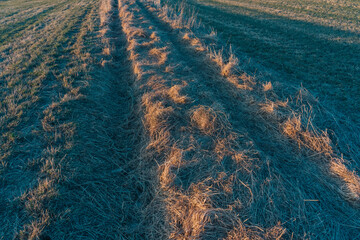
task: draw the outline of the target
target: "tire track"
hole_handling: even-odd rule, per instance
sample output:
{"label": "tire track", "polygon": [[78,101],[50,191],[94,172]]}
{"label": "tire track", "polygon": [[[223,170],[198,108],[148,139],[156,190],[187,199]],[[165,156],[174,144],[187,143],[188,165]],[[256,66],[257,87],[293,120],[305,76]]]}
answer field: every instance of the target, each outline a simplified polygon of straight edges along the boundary
{"label": "tire track", "polygon": [[[53,219],[46,227],[43,232],[52,239],[116,239],[141,238],[137,232],[135,225],[140,223],[141,214],[139,210],[142,181],[134,172],[138,149],[137,144],[139,136],[139,125],[134,108],[135,103],[132,91],[132,79],[129,64],[126,60],[125,44],[122,33],[119,29],[120,23],[116,3],[109,8],[110,21],[101,28],[109,28],[105,35],[101,35],[102,29],[98,29],[100,34],[95,37],[93,32],[88,37],[85,29],[89,26],[84,25],[85,37],[77,43],[80,48],[76,50],[77,59],[85,62],[84,76],[77,82],[73,82],[75,86],[81,83],[79,93],[82,97],[69,102],[60,103],[60,107],[65,110],[60,112],[59,119],[72,119],[75,126],[75,131],[70,139],[71,149],[63,152],[63,159],[55,159],[61,162],[61,180],[56,184],[57,196],[49,201],[48,209],[52,213]],[[98,17],[100,12],[87,19],[87,24],[92,24]],[[66,107],[71,109],[72,118],[60,116],[62,112],[66,114]],[[101,36],[108,45],[101,46],[98,37]],[[100,62],[102,66],[93,66],[93,62]],[[111,49],[105,51],[105,47]]]}
{"label": "tire track", "polygon": [[18,239],[121,239],[129,235],[134,236],[134,227],[140,217],[139,206],[135,206],[141,187],[142,181],[132,173],[137,152],[138,130],[138,121],[134,113],[134,101],[131,88],[132,80],[126,59],[123,38],[119,29],[120,24],[116,5],[112,7],[113,14],[108,29],[107,38],[112,50],[110,56],[104,56],[97,28],[99,14],[96,0],[83,4],[84,12],[82,22],[77,22],[76,31],[72,31],[68,41],[66,61],[57,68],[53,66],[48,68],[55,72],[61,70],[61,74],[54,74],[58,83],[53,85],[51,90],[57,94],[48,97],[50,89],[46,88],[39,92],[40,98],[47,98],[38,102],[37,107],[43,111],[36,134],[39,154],[33,163],[35,182],[27,189],[18,190],[23,194],[7,205],[12,209],[12,213],[5,212],[3,231],[4,237]]}

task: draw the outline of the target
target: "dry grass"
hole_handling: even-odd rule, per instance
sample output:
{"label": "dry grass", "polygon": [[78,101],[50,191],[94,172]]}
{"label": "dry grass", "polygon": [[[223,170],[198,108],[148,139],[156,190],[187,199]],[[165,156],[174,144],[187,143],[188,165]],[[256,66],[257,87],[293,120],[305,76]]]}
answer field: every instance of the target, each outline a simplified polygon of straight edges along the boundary
{"label": "dry grass", "polygon": [[[28,29],[30,40],[14,45],[14,53],[1,52],[6,60],[0,63],[2,84],[0,159],[1,200],[6,206],[0,208],[0,238],[43,239],[265,239],[348,238],[357,234],[360,225],[359,218],[360,180],[355,170],[334,142],[332,131],[321,130],[313,118],[314,114],[323,114],[323,109],[308,92],[300,90],[297,95],[285,95],[291,91],[268,78],[263,81],[241,68],[242,64],[233,48],[225,48],[221,38],[212,30],[206,30],[186,3],[172,5],[159,1],[119,0],[85,1],[77,0],[75,6],[65,3],[58,8],[65,11],[64,16],[55,11],[42,32],[37,34]],[[26,61],[27,54],[11,57],[10,54],[19,54],[37,37],[41,43],[30,45],[28,55],[41,54],[46,61],[40,63],[38,58],[30,58],[30,66]],[[55,26],[66,30],[54,33],[51,29]],[[40,38],[46,33],[52,33],[51,38]],[[35,66],[31,76],[26,71]]]}
{"label": "dry grass", "polygon": [[[195,8],[198,12],[198,18],[208,26],[222,33],[223,43],[231,43],[241,60],[240,65],[249,72],[255,72],[269,77],[262,79],[266,81],[280,82],[285,86],[280,89],[288,88],[289,84],[297,86],[303,85],[320,99],[322,104],[332,109],[342,128],[347,128],[346,124],[341,124],[342,121],[350,122],[358,128],[359,124],[359,99],[357,95],[359,88],[357,84],[352,84],[359,81],[358,62],[360,62],[357,55],[359,43],[358,33],[359,24],[353,21],[359,14],[356,1],[316,1],[306,0],[287,2],[276,0],[272,1],[244,0],[239,1],[229,0],[187,0],[186,2],[190,8]],[[331,128],[327,125],[320,128]],[[175,4],[173,0],[168,2]]]}
{"label": "dry grass", "polygon": [[[217,112],[219,113],[216,112],[211,108],[204,106],[200,106],[198,107],[193,109],[191,113],[190,120],[191,118],[191,123],[196,127],[202,132],[207,135],[211,135],[218,134],[224,131],[227,127],[226,121],[222,120],[224,117],[223,113]],[[223,115],[223,118],[219,117],[219,114]]]}
{"label": "dry grass", "polygon": [[[147,28],[148,21],[139,16],[143,12],[132,0],[121,5],[123,28],[129,40],[128,48],[134,65],[139,65],[139,69],[147,69],[148,73],[144,72],[136,73],[139,84],[139,89],[143,89],[142,98],[142,104],[144,111],[144,124],[149,135],[149,139],[146,143],[146,150],[143,154],[144,158],[154,158],[159,165],[159,183],[162,194],[161,200],[165,205],[166,218],[170,227],[166,232],[168,238],[174,239],[197,238],[209,234],[207,228],[217,228],[213,218],[217,215],[226,223],[228,229],[232,225],[229,221],[234,214],[229,210],[216,209],[212,203],[212,196],[218,183],[225,188],[227,193],[231,194],[231,184],[225,186],[225,182],[215,183],[211,177],[204,180],[206,172],[216,166],[208,165],[202,155],[207,152],[196,146],[203,137],[195,135],[196,132],[214,139],[223,138],[217,145],[215,158],[232,155],[237,164],[246,162],[247,156],[231,146],[238,148],[234,137],[226,137],[230,130],[229,124],[224,114],[209,107],[201,105],[191,108],[185,104],[189,103],[188,99],[199,99],[191,90],[192,82],[183,80],[179,85],[173,72],[167,71],[167,64],[177,65],[177,69],[185,67],[176,63],[177,57],[173,46],[167,44],[167,61],[149,63],[146,59],[154,55],[160,56],[162,52],[157,50],[163,49],[164,40],[159,37],[155,43],[150,36],[159,29]],[[187,187],[180,184],[177,172],[200,164],[204,169],[205,173],[193,175],[197,180]],[[141,48],[131,47],[133,41],[142,44],[150,43],[149,48]],[[141,26],[140,21],[143,25],[142,31],[148,32],[140,36],[132,32],[138,30],[133,26]],[[197,154],[191,160],[187,157],[191,151]],[[184,111],[189,113],[184,115],[178,113],[178,111]],[[182,127],[176,125],[182,123],[186,125]],[[155,34],[160,37],[164,34]]]}
{"label": "dry grass", "polygon": [[[330,139],[325,130],[319,133],[313,125],[310,118],[307,123],[306,129],[302,129],[301,122],[301,112],[294,117],[290,117],[284,123],[280,123],[283,127],[282,131],[288,136],[297,141],[299,147],[305,147],[319,154],[324,154],[325,158],[329,155],[334,155]],[[236,75],[241,72],[238,66],[239,62],[231,49],[226,54],[223,49],[217,51],[214,49],[209,49],[209,58],[213,61],[220,67],[220,74],[228,80],[238,88],[243,89],[254,89],[250,87],[246,88],[239,87],[237,80],[238,78]],[[292,107],[299,107],[292,105],[288,105],[287,102],[279,100],[276,95],[273,95],[274,101],[267,100],[265,95],[252,97],[259,101],[263,101],[261,99],[266,99],[266,103],[259,103],[260,108],[263,113],[279,115],[278,119],[282,119],[284,114],[281,112],[273,112],[279,105],[280,107],[290,109],[285,111],[290,112],[298,111],[295,109],[291,110]],[[263,92],[267,93],[271,91],[274,92],[271,82],[262,83]],[[229,56],[227,60],[223,60],[225,55]],[[166,21],[169,22],[169,18],[162,18]],[[173,18],[176,18],[176,14],[173,14]],[[297,98],[301,97],[301,91]],[[203,123],[205,127],[206,118]],[[257,83],[252,82],[252,86]],[[260,88],[260,86],[256,86],[256,88]],[[255,104],[249,102],[250,105]]]}
{"label": "dry grass", "polygon": [[114,5],[113,0],[101,0],[99,13],[100,17],[100,26],[102,27],[109,24],[111,12],[113,8],[112,5]]}
{"label": "dry grass", "polygon": [[190,42],[190,45],[194,47],[197,51],[201,52],[206,51],[206,49],[203,45],[199,38],[198,38],[194,36],[190,36],[190,34],[189,33],[185,33],[183,37],[183,39]]}
{"label": "dry grass", "polygon": [[272,83],[270,82],[266,82],[268,83],[264,83],[263,86],[263,91],[267,92],[268,91],[272,90],[273,88]]}
{"label": "dry grass", "polygon": [[[246,200],[251,191],[248,185],[242,181],[238,182],[237,173],[221,172],[224,159],[230,158],[234,167],[237,171],[246,172],[250,175],[255,161],[253,157],[247,156],[252,154],[251,150],[245,150],[238,142],[240,137],[232,129],[226,115],[218,109],[224,109],[218,101],[211,107],[207,105],[189,106],[190,101],[184,99],[199,99],[203,92],[198,93],[192,89],[199,81],[191,81],[196,75],[182,75],[182,80],[177,79],[177,69],[187,69],[183,62],[177,63],[179,55],[172,44],[166,44],[167,61],[150,63],[147,59],[154,55],[154,50],[162,49],[165,42],[163,30],[157,26],[147,27],[151,22],[142,16],[146,15],[145,9],[138,5],[133,0],[120,4],[123,29],[129,41],[128,47],[133,65],[137,65],[140,72],[136,72],[144,110],[144,124],[149,135],[149,139],[144,141],[146,148],[142,154],[143,158],[155,159],[158,165],[158,183],[162,194],[155,200],[165,204],[165,216],[170,228],[166,228],[165,235],[169,239],[217,238],[221,236],[226,237],[227,232],[237,227],[235,222],[240,221],[234,209],[240,204],[231,200],[231,196],[237,193],[232,189],[240,186],[245,188],[248,193],[243,196]],[[146,48],[136,48],[134,43],[149,46]],[[228,200],[224,202],[216,200],[217,196],[221,196]],[[134,34],[134,31],[147,31],[141,35]],[[188,180],[182,176],[181,172],[192,177]],[[155,43],[151,37],[155,31],[157,37]],[[251,231],[247,227],[242,230],[244,234]],[[168,65],[177,67],[168,72]],[[133,26],[143,26],[142,30],[137,29]],[[160,56],[161,52],[155,50],[155,55]],[[284,231],[279,231],[278,238],[282,235]],[[210,100],[213,94],[209,92]],[[182,181],[190,181],[188,184]],[[207,89],[204,85],[200,86]]]}
{"label": "dry grass", "polygon": [[[323,161],[326,161],[325,169],[323,169],[333,176],[337,178],[340,182],[339,192],[349,201],[354,204],[358,205],[360,193],[360,179],[355,173],[350,171],[346,166],[344,160],[339,160],[334,153],[333,147],[331,145],[331,141],[327,133],[327,132],[318,133],[314,128],[315,127],[311,125],[304,129],[303,129],[300,117],[294,117],[287,120],[284,124],[284,133],[293,139],[298,143],[300,147],[304,146],[312,150],[317,154],[322,155]],[[310,127],[312,128],[310,131]]]}
{"label": "dry grass", "polygon": [[162,47],[164,48],[152,48],[149,52],[150,55],[155,57],[157,60],[157,64],[162,65],[166,63],[167,59],[168,52],[167,51],[167,47]]}
{"label": "dry grass", "polygon": [[[43,234],[44,230],[54,219],[49,210],[47,202],[57,197],[56,183],[60,176],[60,171],[56,161],[61,154],[56,152],[57,145],[73,133],[67,131],[70,127],[56,123],[57,114],[44,111],[47,107],[56,109],[57,98],[66,95],[66,89],[70,87],[69,82],[63,80],[59,64],[70,59],[63,46],[72,45],[79,28],[79,19],[85,16],[91,2],[84,5],[79,1],[74,1],[72,7],[58,1],[43,4],[52,8],[32,17],[22,26],[21,35],[13,35],[17,40],[1,46],[1,55],[4,59],[0,78],[7,84],[1,86],[1,107],[2,123],[1,133],[4,137],[1,141],[1,152],[4,169],[0,170],[2,179],[7,179],[1,190],[3,205],[8,207],[6,211],[1,211],[2,226],[0,230],[0,236],[5,239],[9,239],[17,237],[21,239],[37,239]],[[47,124],[42,127],[42,121],[52,122],[51,126]],[[72,146],[66,142],[64,149]],[[56,53],[64,56],[58,59]],[[38,21],[43,22],[40,28]],[[25,5],[19,4],[20,9]],[[62,88],[61,83],[67,84]]]}
{"label": "dry grass", "polygon": [[185,28],[190,29],[195,28],[200,25],[199,24],[196,18],[196,14],[194,10],[188,10],[185,6],[183,2],[179,2],[174,8],[172,8],[167,5],[166,4],[161,6],[162,7],[162,11],[160,16],[159,17],[166,19],[170,22],[171,22],[171,26],[176,29],[179,28]]}
{"label": "dry grass", "polygon": [[[326,131],[318,131],[311,119],[305,117],[309,114],[302,112],[304,107],[303,103],[299,103],[298,97],[287,99],[282,99],[277,96],[276,91],[271,82],[257,83],[255,78],[249,77],[248,84],[240,86],[239,80],[246,82],[248,76],[242,72],[238,65],[239,61],[231,51],[226,52],[222,49],[207,48],[209,59],[215,63],[219,68],[219,75],[223,77],[240,90],[246,89],[253,90],[250,95],[241,98],[247,103],[249,108],[256,108],[255,112],[260,112],[269,122],[265,123],[265,127],[277,131],[274,139],[281,139],[281,135],[284,134],[294,140],[300,148],[305,150],[305,155],[318,159],[318,165],[328,177],[335,177],[335,182],[329,185],[338,189],[347,189],[339,191],[345,200],[349,200],[352,204],[356,202],[358,179],[343,163],[340,168],[347,169],[342,176],[338,175],[332,166],[336,161],[333,156],[337,154],[333,149],[332,143]],[[188,42],[190,46],[204,46],[204,42],[199,41],[200,38],[193,34],[202,36],[206,34],[201,32],[198,27],[191,28],[191,33],[186,26],[181,28],[181,24],[177,23],[180,19],[175,12],[169,16],[168,6],[164,5],[156,10],[150,7],[148,11],[152,12],[174,29],[180,29],[180,37]],[[217,122],[217,114],[210,109],[202,106],[197,109],[192,110],[190,117],[192,125],[201,131],[204,135],[213,136],[219,130],[221,131],[223,125]],[[216,149],[221,157],[228,151],[230,145],[222,142],[219,138]],[[233,156],[236,161],[241,162],[244,158],[242,152]],[[285,234],[284,228],[278,228],[277,233],[275,239]],[[306,118],[307,124],[303,128],[302,115]],[[236,97],[240,96],[234,90],[229,91]],[[282,140],[278,144],[292,144]],[[272,238],[270,233],[266,238]],[[184,11],[178,11],[180,15]],[[171,179],[176,178],[173,174]],[[290,117],[295,113],[295,117]],[[352,192],[348,191],[352,188]]]}
{"label": "dry grass", "polygon": [[299,116],[297,117],[293,117],[288,119],[284,124],[284,128],[283,130],[285,134],[298,142],[299,146],[303,146],[304,145],[309,148],[316,152],[321,153],[327,153],[331,154],[333,153],[332,149],[330,145],[331,142],[326,132],[319,133],[315,131],[308,128],[304,130],[302,126],[301,117]]}
{"label": "dry grass", "polygon": [[[65,2],[61,1],[58,8],[45,18],[42,28],[28,28],[19,42],[11,44],[10,56],[3,55],[9,65],[1,75],[2,80],[8,79],[9,85],[21,98],[10,100],[17,111],[10,111],[19,115],[16,125],[4,118],[6,124],[12,124],[10,129],[1,128],[1,135],[11,130],[17,133],[8,148],[11,165],[1,173],[1,181],[6,178],[6,183],[2,181],[1,200],[6,209],[1,207],[1,216],[0,239],[48,239],[101,238],[108,236],[109,232],[121,237],[122,231],[118,226],[119,212],[123,210],[122,205],[123,201],[119,201],[119,186],[115,182],[124,182],[110,171],[120,165],[120,147],[123,155],[129,150],[120,143],[114,144],[113,138],[130,140],[132,135],[122,130],[123,138],[113,134],[120,129],[118,121],[128,115],[114,114],[121,109],[126,111],[128,102],[117,98],[127,91],[122,83],[123,92],[113,92],[121,84],[109,86],[113,80],[111,74],[95,64],[101,58],[107,58],[102,52],[101,37],[109,38],[110,30],[104,35],[99,34],[100,27],[99,16],[99,6],[97,1],[77,1]],[[105,21],[102,28],[110,28]],[[114,45],[114,40],[104,42]],[[102,156],[106,152],[106,163]],[[127,200],[124,193],[121,198]],[[6,94],[3,87],[1,93]],[[126,125],[125,118],[122,123]]]}
{"label": "dry grass", "polygon": [[[176,103],[180,104],[184,104],[190,101],[188,97],[184,95],[181,94],[182,89],[187,85],[185,81],[183,85],[175,85],[171,87],[168,91],[168,94],[171,99]],[[165,72],[170,72],[167,70],[165,70]]]}

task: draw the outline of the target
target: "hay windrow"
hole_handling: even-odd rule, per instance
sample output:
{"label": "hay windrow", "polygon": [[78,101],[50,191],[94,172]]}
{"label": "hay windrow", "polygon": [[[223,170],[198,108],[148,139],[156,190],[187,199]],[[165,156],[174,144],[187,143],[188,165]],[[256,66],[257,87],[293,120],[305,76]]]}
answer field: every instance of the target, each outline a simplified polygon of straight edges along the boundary
{"label": "hay windrow", "polygon": [[0,37],[0,65],[1,90],[0,115],[0,211],[0,239],[202,239],[352,239],[359,235],[360,223],[360,179],[357,171],[359,150],[350,134],[356,134],[356,128],[343,128],[346,124],[338,123],[335,115],[306,89],[283,84],[268,75],[251,71],[252,63],[240,58],[238,49],[229,46],[214,29],[207,29],[191,6],[194,1],[99,0],[40,1],[35,2],[12,0],[17,3],[24,16],[7,7],[8,14],[1,8],[12,1],[0,2],[0,21],[9,31]]}

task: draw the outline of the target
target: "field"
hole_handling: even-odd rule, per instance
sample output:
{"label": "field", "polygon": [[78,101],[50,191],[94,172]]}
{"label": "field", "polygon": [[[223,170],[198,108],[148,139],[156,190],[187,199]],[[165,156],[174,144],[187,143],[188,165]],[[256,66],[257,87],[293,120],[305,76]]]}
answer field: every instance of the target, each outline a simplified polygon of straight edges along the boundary
{"label": "field", "polygon": [[[222,34],[224,39],[230,42],[245,62],[250,59],[255,62],[263,64],[263,71],[275,76],[274,79],[294,83],[298,85],[302,84],[323,102],[334,107],[347,117],[354,119],[359,125],[360,99],[359,95],[360,89],[359,79],[360,73],[360,5],[359,1],[330,1],[324,0],[316,1],[310,0],[292,1],[274,0],[270,1],[250,0],[190,0],[189,3],[199,12],[198,16],[205,24],[213,27],[217,32]],[[260,71],[258,66],[251,71]]]}
{"label": "field", "polygon": [[76,239],[360,239],[360,63],[360,5],[358,1],[302,0],[297,1],[223,0],[150,1],[142,0],[1,0],[0,8],[0,240],[15,239],[49,240]]}

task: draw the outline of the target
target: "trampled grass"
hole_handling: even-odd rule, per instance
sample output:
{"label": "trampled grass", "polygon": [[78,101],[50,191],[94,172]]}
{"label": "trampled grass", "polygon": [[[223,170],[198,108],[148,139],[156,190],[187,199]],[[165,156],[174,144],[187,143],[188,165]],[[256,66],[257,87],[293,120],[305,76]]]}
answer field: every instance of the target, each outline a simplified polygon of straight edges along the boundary
{"label": "trampled grass", "polygon": [[107,0],[28,1],[8,0],[0,3],[0,239],[60,240],[65,239],[336,239],[356,239],[360,237],[360,187],[359,168],[360,150],[358,106],[359,57],[356,53],[359,46],[358,1],[327,1],[189,0],[185,1]]}

